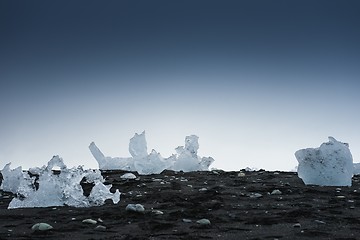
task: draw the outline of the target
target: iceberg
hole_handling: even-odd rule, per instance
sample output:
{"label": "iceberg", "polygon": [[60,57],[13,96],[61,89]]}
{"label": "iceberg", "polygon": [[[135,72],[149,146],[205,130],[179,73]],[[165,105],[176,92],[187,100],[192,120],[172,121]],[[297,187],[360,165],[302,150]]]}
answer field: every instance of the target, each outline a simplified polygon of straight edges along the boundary
{"label": "iceberg", "polygon": [[88,146],[91,152],[98,163],[101,170],[116,170],[135,171],[142,175],[157,174],[161,173],[165,169],[188,172],[191,171],[205,171],[209,170],[209,166],[214,162],[214,159],[210,157],[204,157],[202,158],[197,155],[198,148],[199,150],[198,136],[194,135],[188,136],[185,139],[185,148],[183,145],[175,149],[177,153],[167,158],[163,158],[157,151],[153,150],[148,155],[147,148],[147,144],[145,136],[145,130],[140,134],[136,133],[130,140],[129,147],[129,151],[132,157],[125,158],[117,157],[106,157],[93,142]]}
{"label": "iceberg", "polygon": [[[38,174],[35,176],[30,176],[28,172],[22,172],[21,167],[11,170],[8,163],[1,172],[4,177],[1,187],[3,191],[13,192],[16,196],[9,204],[8,208],[27,208],[38,207],[61,206],[86,207],[96,206],[104,204],[106,199],[111,199],[115,205],[120,201],[120,193],[118,189],[114,194],[110,192],[111,185],[103,185],[104,180],[99,170],[84,170],[80,167],[68,169],[62,160],[59,156],[55,156],[48,162],[47,166],[32,169]],[[84,196],[83,190],[80,182],[85,178],[88,183],[93,183],[94,185],[88,197]],[[59,172],[52,171],[56,167],[60,168]]]}
{"label": "iceberg", "polygon": [[330,136],[329,141],[324,143],[318,148],[312,148],[302,149],[295,152],[296,158],[299,164],[297,169],[298,175],[306,185],[313,184],[311,185],[332,186],[351,186],[352,182],[352,178],[354,171],[353,159],[347,143],[343,143]]}

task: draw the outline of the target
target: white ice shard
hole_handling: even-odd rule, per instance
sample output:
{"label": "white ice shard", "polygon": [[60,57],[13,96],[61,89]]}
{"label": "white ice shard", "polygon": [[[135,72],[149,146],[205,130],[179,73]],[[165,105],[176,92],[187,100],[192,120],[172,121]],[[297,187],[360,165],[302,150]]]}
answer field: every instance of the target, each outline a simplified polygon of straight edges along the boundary
{"label": "white ice shard", "polygon": [[185,141],[185,150],[189,152],[193,157],[195,157],[197,156],[197,152],[199,148],[199,146],[198,141],[199,137],[195,135],[190,135],[192,136],[186,136]]}
{"label": "white ice shard", "polygon": [[134,138],[133,136],[130,140],[129,147],[129,151],[132,157],[136,159],[139,159],[144,158],[148,156],[147,148],[147,144],[145,136],[145,131],[144,131],[140,134],[135,133]]}
{"label": "white ice shard", "polygon": [[89,196],[89,201],[93,206],[95,205],[99,206],[104,204],[106,199],[111,199],[115,205],[116,204],[120,201],[120,193],[117,189],[115,193],[111,193],[110,190],[112,186],[113,185],[105,185],[101,182],[98,181],[92,189]]}
{"label": "white ice shard", "polygon": [[190,136],[185,137],[185,148],[181,146],[180,146],[176,149],[177,155],[175,155],[175,158],[173,162],[173,166],[170,168],[171,170],[188,172],[191,171],[204,171],[209,170],[209,166],[211,165],[214,160],[214,159],[210,157],[206,157],[200,158],[197,154],[198,148],[199,150],[198,138],[195,134]]}
{"label": "white ice shard", "polygon": [[34,187],[34,184],[35,178],[30,176],[27,172],[23,172],[21,166],[14,169],[10,169],[10,167],[11,163],[7,163],[9,164],[6,164],[1,172],[3,177],[3,180],[0,189],[7,192],[17,193],[22,196],[27,196],[28,192],[32,191]]}
{"label": "white ice shard", "polygon": [[[36,168],[36,172],[38,172],[38,179],[35,185],[35,176],[30,178],[26,173],[20,181],[19,188],[14,186],[10,189],[6,187],[13,178],[9,173],[8,164],[2,172],[8,177],[3,180],[5,188],[4,190],[13,192],[17,195],[10,203],[8,208],[27,208],[38,207],[61,206],[88,207],[100,205],[104,203],[106,199],[112,199],[115,204],[120,200],[120,193],[117,189],[115,193],[110,192],[111,185],[106,186],[103,184],[104,180],[99,170],[83,170],[82,167],[68,169],[59,156],[54,156],[48,163],[47,167],[40,168]],[[95,185],[92,190],[89,197],[84,196],[83,190],[80,183],[84,178],[89,182],[94,183]],[[54,173],[52,170],[57,167],[60,168],[59,173]],[[14,171],[14,176],[19,177],[18,171]],[[38,189],[36,186],[38,183]]]}
{"label": "white ice shard", "polygon": [[12,192],[16,192],[18,189],[20,185],[22,180],[23,180],[23,176],[22,167],[19,167],[11,170],[10,167],[11,163],[7,163],[9,164],[6,164],[1,172],[3,177],[3,179],[2,183],[0,187],[3,191]]}
{"label": "white ice shard", "polygon": [[149,155],[147,152],[147,145],[144,131],[140,134],[135,134],[133,138],[130,139],[129,147],[129,151],[132,157],[128,158],[119,158],[105,157],[103,153],[98,149],[96,145],[92,142],[89,147],[94,157],[97,161],[101,170],[119,170],[136,171],[140,174],[144,175],[153,174],[158,174],[167,169],[178,171],[183,171],[187,172],[192,171],[207,171],[214,160],[213,158],[209,157],[200,158],[197,154],[199,148],[198,139],[196,135],[187,136],[185,140],[185,148],[183,146],[176,148],[177,154],[173,155],[168,158],[164,158],[153,149]]}
{"label": "white ice shard", "polygon": [[134,163],[135,169],[139,174],[144,175],[155,174],[159,174],[170,166],[170,162],[165,159],[163,159],[161,155],[154,150],[152,150],[152,152],[148,155],[144,157],[140,158],[134,158]]}
{"label": "white ice shard", "polygon": [[124,158],[116,157],[112,158],[112,157],[105,156],[95,144],[93,141],[89,146],[89,148],[92,154],[98,163],[99,167],[99,169],[104,170],[119,170],[132,171],[136,171],[134,165],[133,158],[129,157],[130,158]]}
{"label": "white ice shard", "polygon": [[299,164],[297,169],[298,175],[307,185],[309,184],[325,186],[351,186],[353,173],[354,172],[353,159],[347,143],[338,142],[334,137],[329,137],[329,142],[324,143],[318,148],[310,148],[298,150],[295,154]]}

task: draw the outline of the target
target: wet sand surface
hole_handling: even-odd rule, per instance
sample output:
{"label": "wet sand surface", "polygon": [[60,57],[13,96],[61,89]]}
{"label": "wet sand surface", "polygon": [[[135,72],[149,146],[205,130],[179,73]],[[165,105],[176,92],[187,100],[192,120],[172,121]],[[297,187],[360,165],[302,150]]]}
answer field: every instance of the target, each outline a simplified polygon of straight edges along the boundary
{"label": "wet sand surface", "polygon": [[[59,207],[16,209],[7,210],[7,207],[13,196],[8,193],[1,192],[0,201],[0,239],[360,239],[360,190],[359,177],[354,175],[352,187],[333,187],[307,186],[292,172],[245,171],[235,172],[226,172],[217,170],[206,172],[192,172],[188,173],[167,171],[157,175],[140,176],[136,179],[131,180],[119,178],[126,172],[120,171],[106,171],[102,173],[107,183],[113,184],[112,191],[119,189],[122,194],[119,203],[115,205],[109,200],[103,206],[87,208]],[[31,227],[40,221],[54,226],[52,230],[44,232],[32,232]],[[142,213],[125,211],[126,206],[131,203],[143,205],[146,210]],[[90,184],[83,184],[84,194],[88,194],[91,188]],[[99,221],[95,224],[83,223],[84,218]],[[207,218],[211,224],[200,224],[195,221]]]}

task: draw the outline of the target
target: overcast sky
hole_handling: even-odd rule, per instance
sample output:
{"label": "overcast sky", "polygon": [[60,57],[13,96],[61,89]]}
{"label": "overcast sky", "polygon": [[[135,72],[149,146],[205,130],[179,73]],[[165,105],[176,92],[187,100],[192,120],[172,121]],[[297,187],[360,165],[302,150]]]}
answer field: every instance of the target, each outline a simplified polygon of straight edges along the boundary
{"label": "overcast sky", "polygon": [[0,5],[0,167],[11,161],[13,167],[21,165],[25,168],[44,165],[54,155],[60,155],[68,166],[84,165],[90,168],[99,167],[87,147],[93,140],[107,156],[128,156],[128,142],[132,136],[145,130],[149,149],[154,148],[166,158],[175,152],[174,148],[184,144],[185,135],[195,134],[199,136],[200,156],[212,156],[215,160],[213,167],[229,170],[254,167],[270,170],[292,170],[297,164],[294,152],[300,148],[318,147],[329,135],[349,144],[355,162],[360,162],[360,78],[360,1],[309,0],[293,1],[268,0],[230,1],[223,0],[139,1],[67,1],[45,0],[31,1],[1,0]]}

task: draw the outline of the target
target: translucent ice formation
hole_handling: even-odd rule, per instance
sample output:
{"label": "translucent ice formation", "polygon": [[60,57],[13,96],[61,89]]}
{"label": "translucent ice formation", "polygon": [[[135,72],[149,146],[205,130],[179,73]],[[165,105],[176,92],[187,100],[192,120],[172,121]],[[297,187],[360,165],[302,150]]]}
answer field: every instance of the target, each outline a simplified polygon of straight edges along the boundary
{"label": "translucent ice formation", "polygon": [[204,171],[208,170],[214,159],[210,157],[206,157],[200,158],[197,154],[199,147],[198,141],[198,137],[194,135],[190,135],[192,136],[187,136],[185,139],[185,148],[181,146],[180,146],[176,148],[177,154],[175,157],[173,165],[170,168],[171,170],[188,172],[193,171]]}
{"label": "translucent ice formation", "polygon": [[145,131],[140,134],[135,134],[133,138],[130,139],[129,147],[129,151],[132,157],[128,158],[119,158],[105,157],[104,155],[93,142],[89,145],[90,150],[97,161],[101,170],[113,170],[117,169],[119,170],[136,171],[140,174],[144,175],[153,174],[158,174],[167,169],[178,171],[183,171],[187,172],[192,171],[204,171],[208,170],[214,159],[210,157],[205,157],[201,158],[196,154],[199,147],[198,141],[198,137],[194,135],[187,136],[185,140],[185,147],[181,146],[176,149],[177,153],[165,159],[153,149],[149,155],[147,149],[147,145],[145,137]]}
{"label": "translucent ice formation", "polygon": [[325,186],[351,186],[353,173],[353,159],[347,143],[338,142],[334,137],[329,137],[329,142],[324,143],[318,148],[310,148],[298,150],[295,155],[299,163],[298,166],[298,176],[303,180],[305,184],[309,184]]}
{"label": "translucent ice formation", "polygon": [[129,171],[136,171],[134,165],[133,158],[129,157],[130,158],[111,157],[105,156],[95,144],[93,141],[89,146],[89,148],[92,154],[98,163],[99,167],[99,169],[104,170],[117,170],[119,169]]}
{"label": "translucent ice formation", "polygon": [[[14,170],[10,170],[10,164],[7,164],[2,171],[4,178],[1,188],[5,191],[13,192],[17,196],[9,203],[8,209],[15,208],[46,207],[53,206],[62,206],[87,207],[100,205],[104,204],[106,199],[112,199],[115,205],[120,199],[120,193],[117,189],[115,193],[110,192],[111,185],[103,185],[104,180],[99,170],[83,170],[82,167],[68,169],[60,157],[54,156],[48,163],[48,165],[41,168],[31,169],[39,175],[36,181],[36,176],[30,177],[28,173],[22,172],[20,167]],[[84,196],[82,188],[80,184],[83,178],[95,185],[92,189],[89,197]],[[60,168],[59,174],[55,174],[52,169],[56,167]]]}
{"label": "translucent ice formation", "polygon": [[135,158],[139,159],[144,158],[148,155],[147,148],[147,144],[145,136],[145,131],[143,131],[140,135],[136,133],[135,133],[134,137],[130,139],[129,147],[129,151],[132,157]]}
{"label": "translucent ice formation", "polygon": [[18,193],[23,196],[26,196],[28,192],[30,192],[33,188],[35,179],[30,177],[30,176],[27,172],[23,172],[21,166],[11,170],[10,167],[11,163],[7,163],[1,172],[3,176],[3,180],[0,189],[7,192]]}
{"label": "translucent ice formation", "polygon": [[354,175],[360,175],[360,163],[354,163]]}

